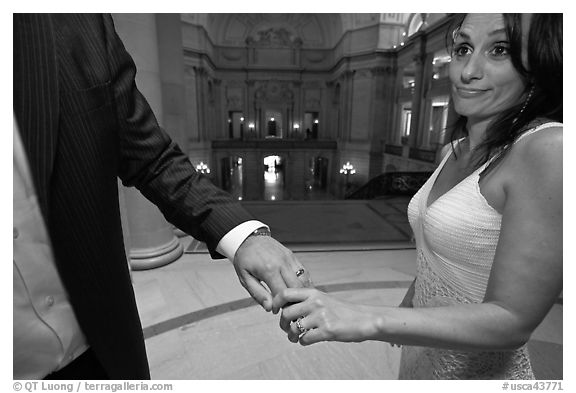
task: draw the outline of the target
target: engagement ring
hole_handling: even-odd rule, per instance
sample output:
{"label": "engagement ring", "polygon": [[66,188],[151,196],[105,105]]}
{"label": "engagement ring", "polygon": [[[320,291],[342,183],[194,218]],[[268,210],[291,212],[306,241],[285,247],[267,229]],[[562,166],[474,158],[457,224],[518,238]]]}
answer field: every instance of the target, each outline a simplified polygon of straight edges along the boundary
{"label": "engagement ring", "polygon": [[301,324],[301,320],[305,317],[301,317],[297,319],[296,324],[297,327],[299,331],[300,335],[306,333],[307,329],[305,329]]}

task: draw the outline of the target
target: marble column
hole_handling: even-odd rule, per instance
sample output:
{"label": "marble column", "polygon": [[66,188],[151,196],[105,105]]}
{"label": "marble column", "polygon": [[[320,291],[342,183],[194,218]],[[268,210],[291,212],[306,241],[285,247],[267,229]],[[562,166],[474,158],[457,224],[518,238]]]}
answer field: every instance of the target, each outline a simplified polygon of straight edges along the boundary
{"label": "marble column", "polygon": [[340,133],[341,131],[340,138],[341,141],[350,141],[351,137],[351,129],[352,125],[351,121],[352,117],[351,115],[353,106],[353,86],[355,70],[346,70],[341,77],[341,81],[343,94],[341,102],[342,108],[342,117],[340,120],[341,126]]}
{"label": "marble column", "polygon": [[245,110],[246,117],[244,134],[249,136],[247,138],[253,138],[256,136],[251,134],[252,132],[248,125],[251,123],[256,123],[256,117],[254,101],[255,89],[255,80],[245,80],[246,85]]}
{"label": "marble column", "polygon": [[368,178],[370,179],[378,175],[383,172],[383,159],[382,142],[385,138],[384,134],[387,129],[386,123],[388,119],[386,96],[387,92],[385,80],[389,73],[389,67],[381,66],[377,66],[370,69],[372,78],[371,83],[371,105],[372,109],[370,113],[370,118],[368,127],[369,151],[369,159]]}
{"label": "marble column", "polygon": [[[123,188],[127,216],[130,248],[129,254],[131,267],[135,270],[148,269],[168,264],[179,258],[183,252],[182,246],[172,230],[172,226],[166,221],[156,206],[147,200],[135,188]],[[128,51],[132,56],[138,69],[136,80],[138,88],[147,99],[160,124],[163,124],[162,97],[162,86],[159,69],[159,54],[155,14],[113,14],[117,31]]]}
{"label": "marble column", "polygon": [[204,97],[206,97],[206,81],[208,77],[207,72],[205,68],[200,66],[194,66],[193,68],[195,76],[196,96],[197,113],[198,123],[198,132],[199,142],[203,142],[207,140],[206,126],[205,115],[206,115],[205,108],[205,104]]}
{"label": "marble column", "polygon": [[[156,23],[158,46],[159,71],[161,83],[163,118],[162,125],[172,138],[179,145],[183,152],[188,153],[188,143],[186,135],[186,98],[184,68],[184,59],[182,47],[181,15],[176,13],[161,13],[155,15]],[[179,237],[184,237],[188,235],[179,229],[174,227],[175,234]]]}
{"label": "marble column", "polygon": [[180,14],[161,13],[156,15],[156,22],[158,46],[159,71],[160,79],[162,86],[161,90],[162,96],[162,116],[163,120],[162,125],[185,153],[187,149],[186,126],[186,98],[184,68],[184,58],[182,46],[182,37],[181,18]]}

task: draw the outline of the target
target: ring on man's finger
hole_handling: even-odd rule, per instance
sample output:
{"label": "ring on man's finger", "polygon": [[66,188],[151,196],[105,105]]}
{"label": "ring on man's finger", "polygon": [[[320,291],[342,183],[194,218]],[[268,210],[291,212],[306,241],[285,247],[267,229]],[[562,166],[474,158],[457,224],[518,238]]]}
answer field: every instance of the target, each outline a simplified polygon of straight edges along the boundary
{"label": "ring on man's finger", "polygon": [[302,326],[301,321],[304,317],[303,316],[299,318],[298,318],[296,322],[296,325],[299,331],[300,336],[301,335],[307,332],[307,329],[306,329]]}
{"label": "ring on man's finger", "polygon": [[301,268],[302,269],[298,269],[295,274],[296,274],[297,277],[299,277],[303,275],[305,271],[305,269]]}

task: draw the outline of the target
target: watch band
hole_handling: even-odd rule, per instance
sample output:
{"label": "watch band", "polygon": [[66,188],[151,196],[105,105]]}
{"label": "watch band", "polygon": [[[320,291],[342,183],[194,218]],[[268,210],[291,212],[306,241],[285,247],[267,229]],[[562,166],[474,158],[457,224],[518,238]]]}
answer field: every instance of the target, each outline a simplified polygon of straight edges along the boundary
{"label": "watch band", "polygon": [[271,233],[269,229],[265,227],[262,227],[257,229],[250,234],[250,236],[271,236]]}

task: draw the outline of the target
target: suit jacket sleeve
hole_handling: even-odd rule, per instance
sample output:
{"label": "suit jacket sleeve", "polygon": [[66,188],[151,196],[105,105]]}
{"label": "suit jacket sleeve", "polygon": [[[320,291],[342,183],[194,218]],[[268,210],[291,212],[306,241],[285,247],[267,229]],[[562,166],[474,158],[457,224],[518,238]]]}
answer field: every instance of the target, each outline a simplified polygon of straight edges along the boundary
{"label": "suit jacket sleeve", "polygon": [[220,239],[230,230],[239,224],[253,218],[240,204],[232,199],[230,195],[213,185],[210,180],[195,171],[188,158],[159,125],[149,105],[137,88],[135,82],[136,67],[117,34],[110,15],[104,15],[104,23],[112,87],[116,106],[119,135],[119,176],[125,186],[135,186],[148,199],[157,205],[167,220],[185,232],[206,243],[213,258],[223,258],[215,250]]}

